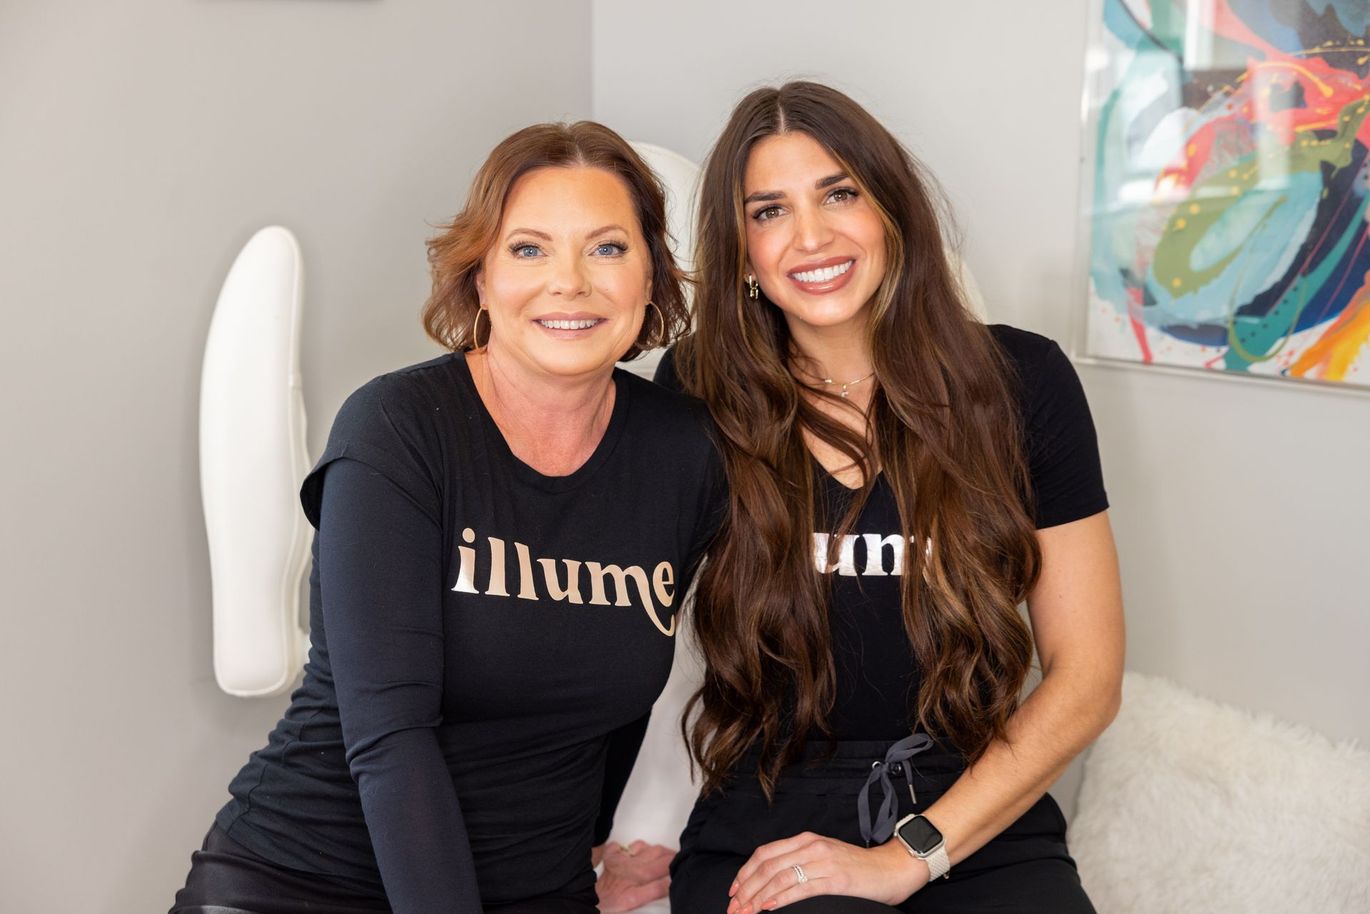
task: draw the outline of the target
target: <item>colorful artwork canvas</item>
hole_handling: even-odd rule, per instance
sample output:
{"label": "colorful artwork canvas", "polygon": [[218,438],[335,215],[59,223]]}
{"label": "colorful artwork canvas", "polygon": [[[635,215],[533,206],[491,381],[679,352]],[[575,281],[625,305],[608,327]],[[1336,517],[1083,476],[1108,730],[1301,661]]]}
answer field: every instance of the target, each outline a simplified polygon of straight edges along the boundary
{"label": "colorful artwork canvas", "polygon": [[1086,345],[1087,355],[1243,375],[1283,377],[1370,388],[1370,80],[1370,0],[1102,0],[1101,36],[1090,51],[1092,183],[1088,193],[1089,291]]}

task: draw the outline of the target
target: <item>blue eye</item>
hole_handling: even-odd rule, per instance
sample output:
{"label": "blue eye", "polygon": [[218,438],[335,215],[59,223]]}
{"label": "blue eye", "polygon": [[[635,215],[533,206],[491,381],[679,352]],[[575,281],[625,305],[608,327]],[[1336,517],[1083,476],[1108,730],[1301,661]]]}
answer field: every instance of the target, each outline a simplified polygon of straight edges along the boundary
{"label": "blue eye", "polygon": [[514,257],[526,259],[534,257],[541,253],[541,249],[537,245],[529,243],[521,243],[510,246],[510,251]]}
{"label": "blue eye", "polygon": [[604,242],[597,245],[594,250],[596,255],[601,256],[617,256],[627,252],[627,246],[618,242]]}

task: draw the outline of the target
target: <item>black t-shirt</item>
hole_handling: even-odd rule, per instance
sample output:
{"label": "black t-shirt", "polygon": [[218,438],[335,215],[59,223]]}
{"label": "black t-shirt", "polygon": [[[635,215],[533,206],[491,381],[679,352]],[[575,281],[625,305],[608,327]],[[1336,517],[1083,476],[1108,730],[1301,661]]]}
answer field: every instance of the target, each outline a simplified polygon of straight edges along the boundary
{"label": "black t-shirt", "polygon": [[[897,740],[909,734],[922,675],[904,626],[900,592],[904,540],[896,503],[885,477],[879,476],[858,518],[829,561],[830,532],[814,531],[814,563],[831,583],[830,619],[838,696],[829,722],[837,740]],[[991,333],[1017,375],[1011,380],[1021,408],[1037,528],[1046,528],[1091,516],[1107,508],[1094,427],[1082,386],[1070,361],[1053,340],[1004,325],[991,325]],[[821,516],[841,518],[853,493],[814,461],[815,501]],[[680,389],[672,358],[664,358],[656,376],[659,383]]]}
{"label": "black t-shirt", "polygon": [[481,906],[551,893],[586,875],[591,845],[604,841],[650,710],[670,671],[677,609],[724,504],[723,469],[701,404],[616,370],[616,402],[604,437],[586,464],[568,476],[546,477],[515,458],[477,394],[463,355],[449,355],[374,379],[349,398],[335,420],[327,448],[301,490],[305,513],[318,529],[311,587],[311,649],[302,684],[268,742],[237,775],[216,821],[240,844],[286,867],[353,879],[382,888],[395,912],[476,912]]}

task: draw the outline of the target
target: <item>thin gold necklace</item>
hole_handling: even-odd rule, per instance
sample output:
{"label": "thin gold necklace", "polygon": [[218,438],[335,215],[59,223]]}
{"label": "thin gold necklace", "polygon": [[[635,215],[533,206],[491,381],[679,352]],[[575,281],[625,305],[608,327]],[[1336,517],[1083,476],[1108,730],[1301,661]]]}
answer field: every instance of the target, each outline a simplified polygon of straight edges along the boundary
{"label": "thin gold necklace", "polygon": [[[877,372],[873,371],[868,374],[861,377],[841,384],[840,397],[847,400],[850,388],[874,377]],[[834,386],[838,383],[831,378],[821,378],[822,382],[829,387]]]}

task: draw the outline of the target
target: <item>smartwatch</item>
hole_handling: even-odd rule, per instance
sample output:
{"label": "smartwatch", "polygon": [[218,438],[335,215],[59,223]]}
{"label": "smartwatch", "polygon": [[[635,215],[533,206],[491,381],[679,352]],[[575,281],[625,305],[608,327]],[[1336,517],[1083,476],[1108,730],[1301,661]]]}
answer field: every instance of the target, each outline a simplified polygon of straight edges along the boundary
{"label": "smartwatch", "polygon": [[930,873],[929,882],[948,876],[951,866],[942,834],[925,815],[911,814],[900,820],[896,825],[894,834],[910,854],[926,863]]}

